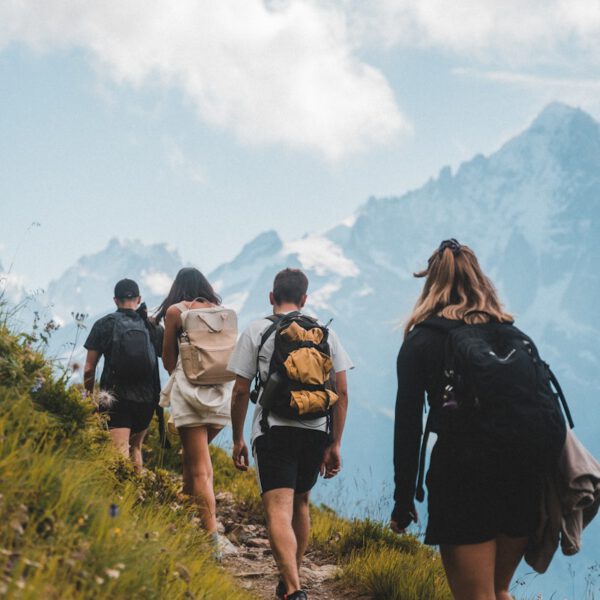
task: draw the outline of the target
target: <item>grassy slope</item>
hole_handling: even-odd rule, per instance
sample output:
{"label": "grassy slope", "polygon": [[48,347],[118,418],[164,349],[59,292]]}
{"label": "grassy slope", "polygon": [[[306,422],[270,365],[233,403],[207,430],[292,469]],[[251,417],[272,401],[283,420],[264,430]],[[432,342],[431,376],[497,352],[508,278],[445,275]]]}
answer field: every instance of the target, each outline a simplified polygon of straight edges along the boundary
{"label": "grassy slope", "polygon": [[59,381],[54,380],[42,356],[30,349],[3,327],[0,331],[0,491],[0,591],[9,597],[57,599],[84,598],[105,599],[160,598],[235,599],[247,598],[212,561],[203,537],[187,511],[177,500],[176,489],[166,472],[149,473],[140,479],[112,452],[100,425],[75,388],[68,389]]}
{"label": "grassy slope", "polygon": [[[191,512],[181,502],[174,473],[181,472],[177,439],[171,451],[160,450],[154,426],[146,448],[150,470],[140,479],[112,452],[100,423],[81,399],[79,391],[55,380],[42,355],[27,348],[27,338],[18,338],[0,327],[0,518],[5,525],[0,531],[0,591],[19,598],[204,598],[247,598],[214,563]],[[324,557],[341,565],[343,584],[359,593],[387,600],[448,600],[449,596],[438,555],[410,536],[398,537],[376,522],[343,519],[325,507],[313,507],[312,547]],[[252,473],[238,474],[224,451],[213,448],[216,490],[232,492],[246,512],[260,512],[260,500]]]}

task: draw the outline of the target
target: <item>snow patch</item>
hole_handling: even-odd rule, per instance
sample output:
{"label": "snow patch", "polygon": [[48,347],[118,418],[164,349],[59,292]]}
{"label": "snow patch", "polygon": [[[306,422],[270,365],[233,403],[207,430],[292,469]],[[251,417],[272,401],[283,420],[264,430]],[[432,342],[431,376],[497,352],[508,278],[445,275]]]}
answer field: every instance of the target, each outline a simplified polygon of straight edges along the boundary
{"label": "snow patch", "polygon": [[356,222],[357,218],[357,214],[353,214],[342,221],[342,225],[343,225],[349,228],[353,227]]}
{"label": "snow patch", "polygon": [[344,256],[341,248],[330,240],[321,236],[315,235],[310,235],[298,240],[284,244],[283,252],[285,255],[296,254],[301,264],[304,269],[313,271],[319,276],[323,276],[329,274],[337,274],[343,277],[356,277],[360,272],[354,262]]}
{"label": "snow patch", "polygon": [[142,284],[147,287],[152,294],[166,296],[171,288],[172,282],[172,278],[164,272],[154,272],[142,271]]}

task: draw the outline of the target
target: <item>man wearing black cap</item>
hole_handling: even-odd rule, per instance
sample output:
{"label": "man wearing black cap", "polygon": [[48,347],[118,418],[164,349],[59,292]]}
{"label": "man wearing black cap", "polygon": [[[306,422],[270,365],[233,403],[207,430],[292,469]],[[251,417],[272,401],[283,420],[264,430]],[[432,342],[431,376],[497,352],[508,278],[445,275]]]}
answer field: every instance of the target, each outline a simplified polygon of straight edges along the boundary
{"label": "man wearing black cap", "polygon": [[130,279],[122,279],[116,285],[114,291],[114,301],[117,307],[116,311],[99,319],[93,326],[84,346],[87,350],[84,378],[85,390],[91,394],[94,390],[96,368],[100,357],[104,356],[104,364],[99,387],[110,400],[100,408],[108,413],[108,426],[113,441],[119,451],[130,458],[138,471],[142,466],[142,443],[155,409],[160,384],[157,380],[157,354],[150,331],[139,309],[141,298],[137,283]]}

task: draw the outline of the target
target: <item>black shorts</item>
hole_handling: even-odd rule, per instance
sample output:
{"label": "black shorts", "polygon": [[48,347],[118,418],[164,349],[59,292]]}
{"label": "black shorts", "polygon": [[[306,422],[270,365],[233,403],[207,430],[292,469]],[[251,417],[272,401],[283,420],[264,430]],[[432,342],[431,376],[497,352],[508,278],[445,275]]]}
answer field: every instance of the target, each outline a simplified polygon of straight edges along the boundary
{"label": "black shorts", "polygon": [[503,535],[513,538],[528,537],[534,532],[537,525],[539,512],[539,497],[541,486],[539,475],[534,468],[510,450],[491,452],[482,445],[446,440],[438,440],[432,452],[431,463],[427,476],[428,498],[428,524],[425,539],[426,544],[437,545],[443,544],[454,545],[482,543]]}
{"label": "black shorts", "polygon": [[296,427],[274,426],[255,440],[253,450],[260,490],[261,494],[274,489],[285,488],[291,488],[297,493],[305,493],[312,489],[317,480],[324,453],[327,446],[329,437],[325,432]]}
{"label": "black shorts", "polygon": [[129,428],[133,434],[146,430],[149,426],[155,410],[155,404],[151,402],[136,402],[117,398],[110,408],[104,411],[108,414],[108,429],[123,428]]}

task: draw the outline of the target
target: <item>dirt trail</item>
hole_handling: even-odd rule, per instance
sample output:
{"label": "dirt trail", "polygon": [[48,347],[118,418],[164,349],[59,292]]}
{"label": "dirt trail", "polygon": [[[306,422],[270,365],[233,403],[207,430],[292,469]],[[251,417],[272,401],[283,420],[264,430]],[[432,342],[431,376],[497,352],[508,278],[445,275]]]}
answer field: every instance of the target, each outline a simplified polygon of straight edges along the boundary
{"label": "dirt trail", "polygon": [[[224,568],[236,578],[240,586],[248,590],[261,599],[272,600],[276,598],[274,591],[277,583],[277,570],[270,550],[266,532],[262,519],[239,509],[230,493],[219,493],[217,497],[219,519],[223,527],[221,532],[226,536],[223,564]],[[301,572],[301,581],[311,600],[331,600],[338,599],[351,600],[368,600],[367,596],[360,596],[344,589],[336,579],[339,570],[337,566],[315,552],[308,551]]]}

